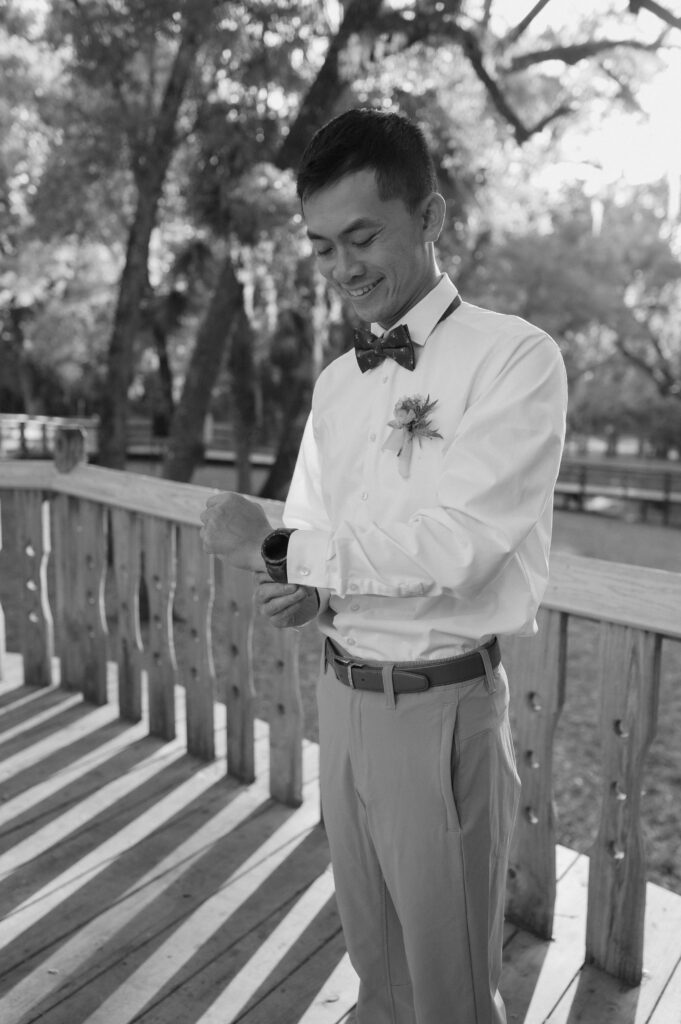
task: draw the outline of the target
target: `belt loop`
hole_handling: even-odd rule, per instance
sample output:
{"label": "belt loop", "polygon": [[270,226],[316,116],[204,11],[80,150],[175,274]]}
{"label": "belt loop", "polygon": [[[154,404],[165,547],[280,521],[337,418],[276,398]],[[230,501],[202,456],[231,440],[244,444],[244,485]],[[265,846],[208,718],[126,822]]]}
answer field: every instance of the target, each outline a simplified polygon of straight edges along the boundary
{"label": "belt loop", "polygon": [[386,705],[389,710],[394,710],[396,706],[393,678],[394,663],[387,663],[382,666],[382,671],[383,687],[386,698]]}
{"label": "belt loop", "polygon": [[486,646],[482,646],[479,650],[484,665],[486,681],[487,681],[487,691],[490,695],[496,693],[496,680],[494,674],[494,670],[491,663],[489,652]]}
{"label": "belt loop", "polygon": [[331,652],[331,648],[330,641],[327,636],[324,643],[323,654],[323,663],[324,673],[326,673],[328,669],[330,660]]}

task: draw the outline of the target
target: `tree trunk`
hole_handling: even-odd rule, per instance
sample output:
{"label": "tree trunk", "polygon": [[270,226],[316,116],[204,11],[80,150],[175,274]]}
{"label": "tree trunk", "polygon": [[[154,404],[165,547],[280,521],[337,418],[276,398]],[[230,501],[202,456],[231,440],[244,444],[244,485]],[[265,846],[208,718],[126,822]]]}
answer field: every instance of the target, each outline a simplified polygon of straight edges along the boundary
{"label": "tree trunk", "polygon": [[293,473],[309,409],[310,393],[310,383],[298,379],[289,391],[281,426],[281,438],[274,462],[263,486],[260,491],[260,497],[285,501]]}
{"label": "tree trunk", "polygon": [[189,482],[195,467],[204,455],[203,425],[209,406],[213,386],[219,374],[228,345],[243,310],[243,293],[230,258],[228,256],[222,265],[215,290],[205,317],[201,324],[188,367],[182,394],[173,418],[168,448],[161,475],[167,479]]}
{"label": "tree trunk", "polygon": [[123,468],[125,464],[128,392],[132,380],[134,343],[140,325],[141,305],[147,286],[149,244],[165,179],[175,148],[175,129],[180,108],[203,34],[209,30],[207,13],[200,3],[189,7],[192,16],[185,21],[182,36],[169,77],[150,143],[138,158],[135,166],[138,197],[134,220],[129,234],[125,264],[121,279],[108,355],[107,378],[102,401],[99,437],[99,454],[101,463],[112,468]]}
{"label": "tree trunk", "polygon": [[125,467],[128,393],[133,374],[133,344],[140,325],[140,309],[147,283],[147,261],[150,237],[154,224],[160,188],[155,196],[151,188],[144,192],[140,191],[134,220],[128,240],[126,260],[121,279],[108,353],[106,382],[101,403],[99,438],[99,460],[102,465],[120,469]]}
{"label": "tree trunk", "polygon": [[[228,281],[235,277],[230,257],[225,262],[205,320],[200,329],[195,350],[191,357],[183,396],[174,416],[170,443],[162,474],[169,479],[190,480],[195,466],[203,457],[202,424],[209,407],[213,383],[220,365],[215,363],[215,370],[204,375],[199,368],[207,358],[199,349],[203,335],[212,335],[213,329],[205,328],[214,305],[220,307],[223,325],[236,323],[245,314],[241,289],[226,289],[226,294],[221,296],[223,275]],[[382,0],[351,0],[337,35],[331,42],[324,64],[305,97],[298,115],[275,160],[279,167],[295,167],[312,133],[332,114],[343,85],[340,74],[339,57],[350,35],[368,25],[380,9]],[[293,402],[292,410],[284,415],[285,429],[294,431],[290,439],[282,439],[282,445],[265,487],[274,488],[280,493],[287,488],[302,433],[296,424],[305,410],[296,409],[301,399],[289,395]],[[235,416],[239,490],[250,492],[250,461],[247,469],[245,460],[249,438],[240,435],[238,409]],[[190,384],[190,377],[198,375],[203,383],[198,387]],[[309,393],[303,389],[304,401],[309,401]]]}
{"label": "tree trunk", "polygon": [[316,78],[305,96],[295,121],[281,146],[275,162],[281,168],[295,168],[311,136],[331,115],[344,87],[344,83],[341,74],[339,58],[350,36],[371,25],[381,9],[382,0],[350,0],[337,34],[331,41],[323,64]]}
{"label": "tree trunk", "polygon": [[280,441],[274,464],[260,493],[263,498],[285,499],[291,479],[310,406],[313,382],[311,369],[314,341],[310,314],[288,310],[282,314],[275,342],[279,350],[274,349],[273,354],[284,375],[281,386],[283,413],[280,429]]}
{"label": "tree trunk", "polygon": [[168,355],[167,340],[167,334],[160,324],[155,324],[153,328],[154,345],[159,360],[158,373],[160,397],[158,407],[153,410],[154,436],[168,436],[169,428],[172,421],[174,410],[173,385],[172,372]]}
{"label": "tree trunk", "polygon": [[240,493],[252,494],[251,465],[250,459],[253,433],[256,420],[256,412],[253,351],[254,347],[253,333],[246,311],[242,308],[239,312],[232,335],[233,340],[229,350],[229,367],[231,374],[231,391],[233,406],[233,420],[236,452],[237,480],[236,488]]}

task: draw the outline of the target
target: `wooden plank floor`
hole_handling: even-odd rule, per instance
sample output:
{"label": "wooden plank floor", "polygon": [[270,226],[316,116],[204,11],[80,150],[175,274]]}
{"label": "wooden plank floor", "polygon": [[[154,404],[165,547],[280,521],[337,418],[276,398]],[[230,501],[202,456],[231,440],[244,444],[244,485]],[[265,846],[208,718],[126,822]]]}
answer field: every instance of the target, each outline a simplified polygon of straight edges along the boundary
{"label": "wooden plank floor", "polygon": [[[21,687],[19,656],[7,655],[7,676],[0,688],[0,1023],[14,1024],[350,1024],[358,984],[346,957],[336,910],[325,835],[319,824],[316,746],[306,745],[305,802],[295,811],[270,801],[263,782],[245,788],[224,777],[224,752],[209,766],[183,754],[183,736],[168,744],[146,736],[146,727],[118,722],[116,704],[96,709],[60,689],[32,690]],[[555,937],[549,944],[508,926],[503,984],[510,1024],[681,1024],[681,897],[650,885],[648,892],[645,978],[640,988],[628,990],[596,970],[582,969],[588,860],[561,847]],[[267,779],[267,729],[260,724],[257,741],[259,778]],[[219,731],[224,748],[224,720]]]}

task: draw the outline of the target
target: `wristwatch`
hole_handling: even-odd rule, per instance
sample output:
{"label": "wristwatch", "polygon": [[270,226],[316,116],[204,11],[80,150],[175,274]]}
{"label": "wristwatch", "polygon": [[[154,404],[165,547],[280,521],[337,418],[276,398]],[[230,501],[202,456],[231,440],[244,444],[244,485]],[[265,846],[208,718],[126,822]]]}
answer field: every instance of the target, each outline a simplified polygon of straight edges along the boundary
{"label": "wristwatch", "polygon": [[287,570],[287,554],[289,537],[295,530],[286,528],[278,528],[268,534],[262,543],[261,552],[268,574],[274,582],[288,583]]}

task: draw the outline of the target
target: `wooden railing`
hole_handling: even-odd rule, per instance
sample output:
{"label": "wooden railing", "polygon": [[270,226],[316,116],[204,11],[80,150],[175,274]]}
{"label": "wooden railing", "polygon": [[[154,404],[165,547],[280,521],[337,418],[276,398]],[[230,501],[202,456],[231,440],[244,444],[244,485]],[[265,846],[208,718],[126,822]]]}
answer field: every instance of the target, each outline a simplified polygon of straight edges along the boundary
{"label": "wooden railing", "polygon": [[[107,700],[107,656],[112,650],[107,636],[103,597],[106,573],[112,573],[117,617],[113,651],[118,667],[120,716],[133,721],[141,717],[142,677],[145,672],[150,732],[167,739],[175,736],[174,693],[178,682],[186,689],[187,749],[201,759],[214,757],[213,711],[217,699],[227,704],[229,773],[247,783],[254,779],[254,672],[252,584],[250,574],[233,570],[216,573],[216,562],[201,550],[198,519],[209,489],[88,466],[82,460],[82,435],[74,429],[59,434],[56,461],[0,463],[0,498],[15,501],[22,578],[16,600],[20,607],[20,645],[27,685],[51,686],[54,648],[61,659],[61,686],[82,691],[85,698],[98,704]],[[662,642],[681,640],[681,575],[556,553],[536,638],[504,639],[504,661],[511,675],[518,760],[523,789],[509,872],[507,913],[513,921],[544,937],[551,936],[556,882],[556,840],[552,796],[553,740],[565,696],[569,624],[575,617],[596,620],[601,630],[599,661],[602,776],[600,827],[591,853],[586,947],[588,960],[634,986],[641,981],[646,880],[639,807],[644,758],[656,728]],[[272,630],[277,652],[270,740],[270,791],[274,798],[295,806],[302,801],[302,713],[298,672],[298,633]],[[210,622],[217,587],[224,601],[229,633],[225,687],[217,693]],[[180,606],[194,646],[185,672],[180,680],[174,650],[173,607]],[[140,587],[147,591],[148,640],[142,644],[139,604]],[[281,522],[281,504],[262,502],[272,524]],[[47,568],[54,574],[54,608],[49,604]]]}
{"label": "wooden railing", "polygon": [[620,501],[637,503],[640,507],[644,519],[649,505],[653,505],[661,509],[663,521],[668,525],[674,507],[681,507],[681,466],[671,462],[665,463],[661,461],[648,465],[640,460],[628,460],[624,458],[597,459],[563,457],[555,493],[562,497],[567,505],[581,509],[586,508],[588,500],[595,497],[611,498]]}
{"label": "wooden railing", "polygon": [[[53,458],[57,433],[62,428],[79,426],[85,433],[86,451],[91,456],[97,455],[99,438],[99,421],[97,417],[81,418],[69,418],[0,413],[0,458]],[[160,459],[167,448],[167,439],[154,434],[152,420],[141,417],[129,417],[126,428],[126,452],[129,457]],[[232,424],[224,422],[214,422],[210,418],[204,426],[204,441],[206,460],[233,463],[235,459],[235,442]],[[266,451],[258,451],[251,454],[252,465],[269,466],[274,462],[274,453]]]}
{"label": "wooden railing", "polygon": [[86,453],[93,454],[97,449],[98,418],[94,417],[76,419],[36,415],[0,413],[0,457],[39,458],[51,458],[54,453],[56,436],[60,429],[77,424],[84,432],[85,437]]}
{"label": "wooden railing", "polygon": [[[660,460],[649,465],[643,460],[630,460],[624,457],[608,458],[565,456],[562,461],[555,494],[568,507],[585,509],[590,499],[601,497],[637,503],[644,519],[651,504],[660,509],[664,523],[669,524],[674,507],[681,507],[681,465]],[[68,420],[63,418],[0,413],[0,457],[50,458],[54,455],[55,439],[60,428],[79,425],[85,432],[87,454],[96,456],[98,445],[98,418]],[[130,417],[127,424],[126,437],[126,450],[129,457],[161,459],[168,440],[154,435],[152,420],[141,417]],[[204,430],[205,460],[234,465],[236,458],[232,424],[208,420]],[[253,451],[250,457],[252,466],[269,467],[275,459],[271,451]]]}

